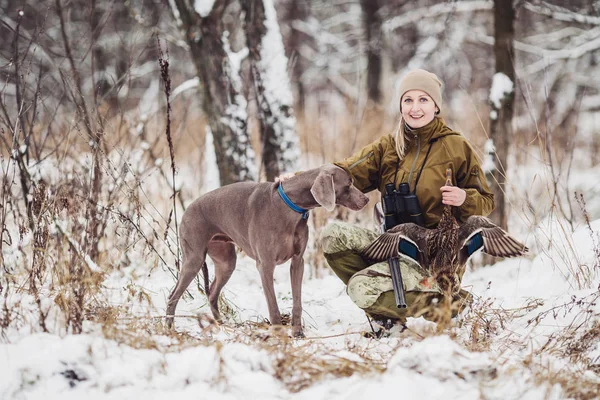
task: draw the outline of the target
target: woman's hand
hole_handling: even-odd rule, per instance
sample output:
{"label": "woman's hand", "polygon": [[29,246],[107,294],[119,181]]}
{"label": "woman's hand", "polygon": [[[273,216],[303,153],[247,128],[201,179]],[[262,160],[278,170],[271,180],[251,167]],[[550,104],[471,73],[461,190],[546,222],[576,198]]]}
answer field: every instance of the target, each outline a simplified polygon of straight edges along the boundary
{"label": "woman's hand", "polygon": [[458,187],[454,186],[442,186],[440,189],[442,193],[442,203],[447,205],[456,206],[461,206],[464,202],[466,198],[466,191]]}
{"label": "woman's hand", "polygon": [[295,173],[286,173],[282,174],[277,177],[275,177],[275,182],[283,182],[295,176]]}

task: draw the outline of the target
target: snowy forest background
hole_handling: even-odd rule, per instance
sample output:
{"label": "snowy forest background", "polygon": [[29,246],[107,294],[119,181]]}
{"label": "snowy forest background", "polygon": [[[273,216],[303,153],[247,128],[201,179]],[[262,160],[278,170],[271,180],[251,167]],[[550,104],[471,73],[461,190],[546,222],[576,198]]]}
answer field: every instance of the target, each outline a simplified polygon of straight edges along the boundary
{"label": "snowy forest background", "polygon": [[[375,393],[399,393],[409,398],[472,398],[596,398],[600,385],[600,233],[600,3],[596,0],[509,1],[305,0],[0,0],[0,222],[0,398],[163,397],[167,395],[208,398],[364,398]],[[330,219],[341,219],[369,227],[376,194],[365,211],[312,212],[303,291],[307,340],[294,340],[266,323],[266,304],[253,261],[242,255],[221,304],[227,323],[213,324],[199,281],[192,285],[180,303],[174,331],[164,328],[164,307],[179,270],[178,222],[188,203],[217,186],[241,180],[272,181],[279,173],[306,169],[346,157],[383,134],[392,132],[398,120],[397,81],[414,67],[433,71],[445,82],[443,115],[449,126],[465,135],[481,157],[500,206],[492,217],[533,250],[518,260],[473,259],[462,284],[475,295],[476,303],[449,327],[441,329],[422,319],[409,319],[408,330],[377,341],[361,336],[370,329],[364,315],[346,296],[342,283],[329,272],[319,248],[318,234]],[[276,273],[276,293],[283,313],[291,311],[289,268],[280,265]]]}

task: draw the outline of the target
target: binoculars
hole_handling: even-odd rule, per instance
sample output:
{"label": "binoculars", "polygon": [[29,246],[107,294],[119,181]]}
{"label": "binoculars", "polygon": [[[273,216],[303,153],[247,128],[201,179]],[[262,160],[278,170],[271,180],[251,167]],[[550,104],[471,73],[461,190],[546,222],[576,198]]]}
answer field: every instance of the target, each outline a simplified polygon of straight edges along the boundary
{"label": "binoculars", "polygon": [[401,183],[396,191],[395,184],[391,183],[385,186],[386,195],[382,196],[382,201],[384,216],[384,228],[386,231],[397,225],[405,223],[414,223],[420,226],[424,226],[425,222],[417,196],[410,192],[408,183]]}

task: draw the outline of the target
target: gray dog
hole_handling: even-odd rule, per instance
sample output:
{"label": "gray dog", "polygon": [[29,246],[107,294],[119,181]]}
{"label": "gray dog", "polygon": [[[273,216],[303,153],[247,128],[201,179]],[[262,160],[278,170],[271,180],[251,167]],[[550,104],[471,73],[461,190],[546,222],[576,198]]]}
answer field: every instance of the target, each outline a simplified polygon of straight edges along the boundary
{"label": "gray dog", "polygon": [[[235,245],[239,246],[247,255],[256,260],[268,306],[271,324],[280,325],[282,321],[275,294],[273,276],[275,266],[291,260],[291,281],[293,302],[292,315],[293,334],[297,337],[303,337],[301,318],[302,314],[301,289],[304,267],[303,255],[308,241],[307,211],[321,205],[330,212],[337,204],[353,210],[361,210],[367,203],[369,198],[352,185],[352,179],[344,170],[331,164],[298,174],[282,183],[260,183],[244,182],[228,185],[208,193],[194,201],[184,213],[180,228],[180,236],[183,255],[183,263],[177,283],[169,297],[167,309],[167,324],[171,327],[178,300],[202,267],[205,278],[205,285],[212,313],[216,320],[220,320],[218,305],[219,294],[233,273],[236,261]],[[215,277],[209,289],[205,259],[208,254],[215,264]]]}

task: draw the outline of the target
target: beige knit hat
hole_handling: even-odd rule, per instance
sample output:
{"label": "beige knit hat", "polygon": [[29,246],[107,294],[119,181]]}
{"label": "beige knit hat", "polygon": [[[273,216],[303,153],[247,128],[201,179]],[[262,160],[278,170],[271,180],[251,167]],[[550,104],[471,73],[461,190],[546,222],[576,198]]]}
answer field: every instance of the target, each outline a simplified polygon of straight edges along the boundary
{"label": "beige knit hat", "polygon": [[399,86],[400,100],[400,110],[401,108],[403,95],[408,91],[413,90],[420,90],[428,94],[434,101],[441,113],[442,105],[442,96],[441,91],[443,84],[436,75],[427,71],[420,69],[414,69],[406,74],[401,81]]}

